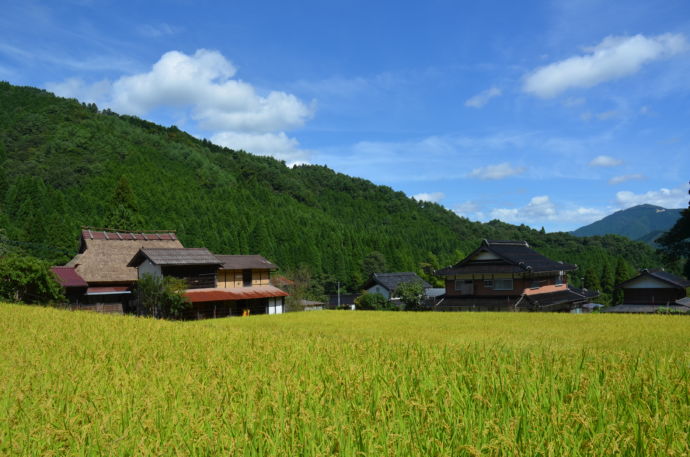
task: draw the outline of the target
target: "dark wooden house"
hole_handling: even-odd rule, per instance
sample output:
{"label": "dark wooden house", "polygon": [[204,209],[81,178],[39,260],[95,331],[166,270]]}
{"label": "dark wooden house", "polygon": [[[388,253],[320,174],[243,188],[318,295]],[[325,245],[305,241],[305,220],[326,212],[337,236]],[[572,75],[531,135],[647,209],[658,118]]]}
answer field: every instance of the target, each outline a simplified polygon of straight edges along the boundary
{"label": "dark wooden house", "polygon": [[662,308],[666,311],[685,313],[690,311],[689,303],[684,299],[688,296],[686,291],[690,284],[689,280],[662,270],[656,270],[642,269],[638,275],[617,285],[623,292],[623,303],[606,309],[606,312],[619,313],[656,313]]}
{"label": "dark wooden house", "polygon": [[551,260],[530,248],[526,241],[492,241],[484,240],[478,248],[464,259],[453,265],[436,271],[436,275],[444,277],[446,292],[437,303],[434,309],[441,311],[568,311],[595,298],[599,294],[568,286],[568,274],[577,269],[576,265]]}

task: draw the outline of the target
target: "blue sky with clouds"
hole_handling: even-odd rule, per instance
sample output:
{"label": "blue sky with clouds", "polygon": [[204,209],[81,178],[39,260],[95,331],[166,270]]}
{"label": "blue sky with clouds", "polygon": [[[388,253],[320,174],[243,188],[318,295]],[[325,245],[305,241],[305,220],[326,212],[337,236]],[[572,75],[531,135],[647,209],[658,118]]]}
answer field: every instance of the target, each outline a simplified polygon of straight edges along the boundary
{"label": "blue sky with clouds", "polygon": [[86,0],[43,2],[5,2],[0,17],[0,80],[45,88],[56,93],[168,125],[174,124],[193,134],[227,146],[277,157],[289,163],[316,163],[402,191],[418,199],[435,201],[473,220],[497,219],[554,230],[571,230],[623,208],[646,202],[673,208],[687,206],[690,159],[690,4],[685,0],[611,2],[598,0],[461,2],[455,1],[395,2],[390,1],[215,2],[193,1],[145,2]]}

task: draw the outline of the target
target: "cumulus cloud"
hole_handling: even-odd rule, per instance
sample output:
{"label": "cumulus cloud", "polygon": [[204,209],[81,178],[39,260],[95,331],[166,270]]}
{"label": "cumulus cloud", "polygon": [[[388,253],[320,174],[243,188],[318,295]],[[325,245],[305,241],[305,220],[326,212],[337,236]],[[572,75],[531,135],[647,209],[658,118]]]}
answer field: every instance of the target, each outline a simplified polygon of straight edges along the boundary
{"label": "cumulus cloud", "polygon": [[527,205],[517,208],[496,208],[490,211],[490,217],[494,219],[499,219],[506,222],[515,223],[524,223],[531,225],[545,221],[588,223],[592,222],[601,218],[605,215],[603,211],[597,208],[577,207],[571,207],[561,208],[554,203],[549,196],[544,195],[532,197]]}
{"label": "cumulus cloud", "polygon": [[631,37],[619,36],[609,36],[593,47],[585,50],[587,54],[568,58],[536,69],[525,78],[523,86],[524,91],[542,98],[551,98],[571,88],[587,88],[636,73],[646,63],[683,52],[689,48],[684,34],[666,34],[649,37],[639,34]]}
{"label": "cumulus cloud", "polygon": [[484,180],[496,180],[523,173],[525,171],[524,167],[515,167],[507,162],[483,167],[474,169],[469,175],[471,177],[478,178]]}
{"label": "cumulus cloud", "polygon": [[121,113],[143,116],[155,110],[166,108],[180,110],[196,122],[198,128],[211,133],[211,139],[231,148],[245,149],[249,152],[272,155],[288,161],[304,160],[309,153],[298,148],[298,142],[288,137],[284,132],[301,126],[313,115],[313,107],[304,103],[292,94],[276,91],[261,94],[250,84],[235,78],[238,69],[218,51],[199,49],[192,56],[176,51],[167,52],[146,72],[122,77],[113,82],[103,81],[89,85],[78,79],[67,80],[61,83],[47,84],[48,88],[59,95],[78,98],[83,101],[95,102]]}
{"label": "cumulus cloud", "polygon": [[477,94],[465,101],[465,106],[468,107],[480,108],[487,104],[489,100],[502,94],[501,89],[495,87],[491,87],[491,88],[483,91]]}
{"label": "cumulus cloud", "polygon": [[430,193],[421,193],[417,194],[411,197],[418,201],[434,202],[434,203],[438,202],[444,198],[445,194],[441,192],[434,192]]}
{"label": "cumulus cloud", "polygon": [[620,191],[616,193],[616,200],[620,207],[627,208],[642,204],[650,204],[668,208],[678,208],[687,207],[688,203],[688,187],[685,185],[672,189],[662,188],[658,190],[654,190],[639,194],[634,193],[630,191]]}
{"label": "cumulus cloud", "polygon": [[610,156],[603,155],[599,155],[589,162],[588,166],[595,167],[613,167],[618,166],[623,164],[622,160],[614,158]]}
{"label": "cumulus cloud", "polygon": [[641,174],[629,174],[627,175],[616,176],[611,178],[610,178],[608,182],[613,185],[622,183],[627,182],[633,180],[640,180],[645,178],[645,176]]}
{"label": "cumulus cloud", "polygon": [[274,133],[250,133],[228,132],[221,132],[212,136],[210,139],[213,143],[231,148],[244,150],[255,154],[272,156],[281,160],[285,160],[290,166],[306,162],[310,152],[299,148],[299,143],[296,139],[288,137],[284,132]]}

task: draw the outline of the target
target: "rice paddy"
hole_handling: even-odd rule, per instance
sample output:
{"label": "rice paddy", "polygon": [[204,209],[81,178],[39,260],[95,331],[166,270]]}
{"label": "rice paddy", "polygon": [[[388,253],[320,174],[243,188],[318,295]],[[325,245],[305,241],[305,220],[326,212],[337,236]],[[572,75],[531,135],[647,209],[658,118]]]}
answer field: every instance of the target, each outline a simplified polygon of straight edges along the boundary
{"label": "rice paddy", "polygon": [[249,456],[475,456],[690,455],[690,318],[679,316],[649,316],[482,313],[316,312],[192,322],[175,322],[0,304],[0,455]]}

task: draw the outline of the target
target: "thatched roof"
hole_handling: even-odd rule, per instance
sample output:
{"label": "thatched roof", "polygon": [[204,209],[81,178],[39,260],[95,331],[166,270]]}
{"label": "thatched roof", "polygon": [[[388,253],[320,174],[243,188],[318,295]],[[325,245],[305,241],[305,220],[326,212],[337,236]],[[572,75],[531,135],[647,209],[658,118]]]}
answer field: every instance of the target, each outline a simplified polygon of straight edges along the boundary
{"label": "thatched roof", "polygon": [[75,256],[66,266],[75,267],[77,273],[89,283],[120,283],[133,282],[137,280],[137,269],[126,265],[143,248],[184,248],[174,234],[167,233],[163,236],[159,233],[140,232],[134,233],[82,230],[81,245],[81,253]]}

